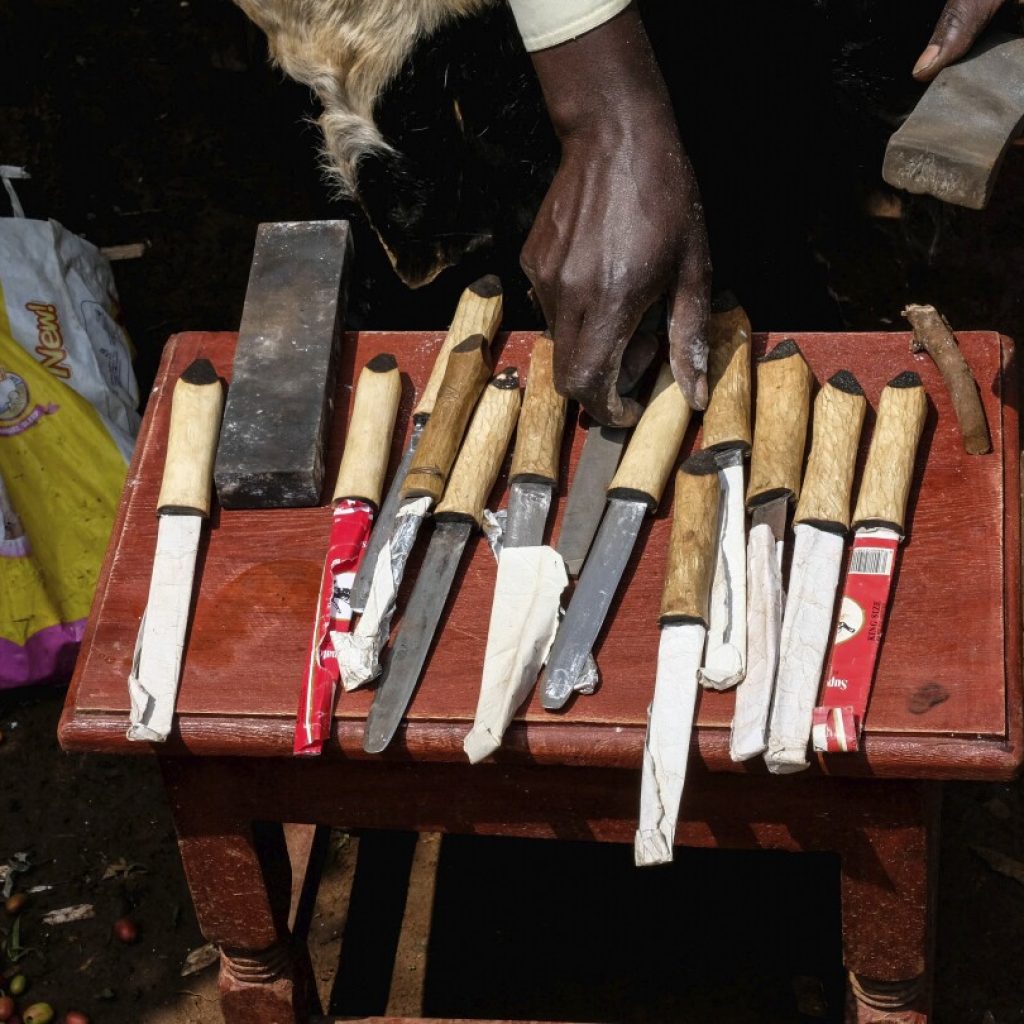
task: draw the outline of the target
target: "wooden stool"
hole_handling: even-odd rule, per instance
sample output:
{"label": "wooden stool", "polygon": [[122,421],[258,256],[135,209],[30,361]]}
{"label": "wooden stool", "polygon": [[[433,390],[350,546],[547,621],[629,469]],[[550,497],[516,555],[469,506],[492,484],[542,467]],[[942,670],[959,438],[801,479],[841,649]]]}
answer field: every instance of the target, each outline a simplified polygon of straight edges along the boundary
{"label": "wooden stool", "polygon": [[[197,568],[198,589],[172,737],[158,752],[202,931],[222,949],[220,987],[228,1024],[301,1024],[309,1014],[308,953],[286,928],[291,879],[279,822],[293,822],[631,843],[638,815],[639,768],[658,641],[658,610],[670,518],[669,500],[643,533],[597,654],[603,682],[597,692],[552,715],[533,700],[513,726],[493,763],[470,767],[461,748],[475,710],[495,574],[494,559],[481,538],[459,577],[406,725],[383,757],[362,752],[362,730],[372,693],[341,694],[331,744],[322,758],[292,757],[292,736],[329,526],[329,508],[215,513]],[[844,957],[850,974],[849,1021],[929,1019],[931,899],[941,779],[1007,780],[1017,774],[1022,756],[1019,572],[1019,448],[1012,343],[994,334],[969,333],[958,339],[978,380],[994,443],[991,456],[966,456],[944,385],[930,360],[910,354],[906,334],[800,335],[796,339],[820,382],[843,367],[857,374],[873,407],[885,382],[905,368],[921,373],[931,404],[910,504],[910,532],[901,560],[862,753],[821,757],[803,776],[771,777],[757,763],[735,765],[727,752],[733,695],[703,692],[677,841],[691,846],[833,851],[841,856]],[[172,382],[193,358],[204,355],[229,379],[235,335],[191,333],[170,340],[146,415],[59,732],[66,750],[144,753],[150,748],[126,742],[128,673],[147,590],[156,532],[155,502],[163,461]],[[380,351],[395,352],[406,379],[392,468],[404,446],[415,389],[423,385],[443,333],[363,333],[346,337],[328,478],[337,469],[355,371]],[[496,365],[527,367],[532,334],[512,333]],[[564,466],[574,465],[584,436],[567,429]],[[758,336],[755,355],[781,339]]]}

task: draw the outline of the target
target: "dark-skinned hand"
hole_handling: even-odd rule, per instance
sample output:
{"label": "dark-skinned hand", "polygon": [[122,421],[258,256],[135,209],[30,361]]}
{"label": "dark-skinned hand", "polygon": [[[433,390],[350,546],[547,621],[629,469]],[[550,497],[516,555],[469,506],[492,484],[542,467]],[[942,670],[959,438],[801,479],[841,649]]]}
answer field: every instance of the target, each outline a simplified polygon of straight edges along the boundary
{"label": "dark-skinned hand", "polygon": [[707,403],[706,340],[710,263],[698,186],[681,144],[667,92],[638,13],[633,6],[579,38],[531,55],[562,150],[560,164],[520,257],[555,341],[555,385],[562,394],[575,399],[599,422],[620,427],[634,424],[641,411],[639,404],[619,394],[620,371],[631,377],[654,356],[656,342],[648,331],[633,335],[647,308],[667,297],[670,358],[676,380],[693,408],[703,408]]}
{"label": "dark-skinned hand", "polygon": [[963,57],[1003,4],[1003,0],[947,0],[928,45],[922,53],[913,69],[913,76],[923,83],[932,80],[942,69]]}

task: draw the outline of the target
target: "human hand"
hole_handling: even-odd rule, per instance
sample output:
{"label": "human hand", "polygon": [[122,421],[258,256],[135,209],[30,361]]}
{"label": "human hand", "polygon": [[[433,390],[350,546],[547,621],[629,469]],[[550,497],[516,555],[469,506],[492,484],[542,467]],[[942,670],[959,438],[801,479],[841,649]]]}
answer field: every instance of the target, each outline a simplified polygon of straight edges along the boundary
{"label": "human hand", "polygon": [[703,408],[707,401],[706,366],[710,263],[698,187],[680,141],[669,99],[637,12],[632,8],[575,40],[532,54],[562,151],[561,161],[520,257],[555,341],[555,385],[561,393],[578,400],[591,416],[607,425],[626,426],[635,423],[642,409],[634,400],[620,397],[617,385],[625,356],[628,376],[653,357],[656,343],[649,332],[634,333],[647,308],[667,295],[670,356],[675,378],[693,408]]}
{"label": "human hand", "polygon": [[967,53],[977,38],[1003,4],[1003,0],[947,0],[928,45],[919,58],[913,69],[913,77],[922,82],[931,81],[942,69],[958,60]]}

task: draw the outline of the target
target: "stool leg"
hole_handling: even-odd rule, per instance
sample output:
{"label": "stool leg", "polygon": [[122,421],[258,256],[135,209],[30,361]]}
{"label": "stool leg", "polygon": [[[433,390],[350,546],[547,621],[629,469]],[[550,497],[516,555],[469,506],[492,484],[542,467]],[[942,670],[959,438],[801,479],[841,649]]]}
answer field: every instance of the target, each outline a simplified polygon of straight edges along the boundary
{"label": "stool leg", "polygon": [[202,760],[160,759],[176,825],[181,856],[203,935],[221,949],[220,991],[221,1007],[226,1024],[306,1024],[308,1017],[303,985],[296,984],[296,970],[286,924],[290,891],[282,866],[287,860],[280,829],[258,828],[239,814],[237,808],[244,805],[218,777],[216,761],[203,764]]}
{"label": "stool leg", "polygon": [[879,788],[879,817],[855,823],[843,842],[841,872],[844,958],[850,979],[846,1013],[847,1024],[874,1024],[880,1022],[927,1024],[931,1005],[931,965],[935,871],[935,852],[937,848],[939,792],[934,784],[909,783],[902,787],[891,783]]}

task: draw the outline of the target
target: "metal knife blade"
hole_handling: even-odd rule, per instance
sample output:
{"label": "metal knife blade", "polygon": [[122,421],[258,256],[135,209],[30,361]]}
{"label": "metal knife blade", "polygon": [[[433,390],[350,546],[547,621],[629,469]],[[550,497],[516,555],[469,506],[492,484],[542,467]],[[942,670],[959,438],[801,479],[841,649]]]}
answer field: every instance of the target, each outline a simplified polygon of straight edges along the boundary
{"label": "metal knife blade", "polygon": [[437,523],[411,595],[383,677],[376,691],[366,724],[363,747],[369,753],[380,753],[389,744],[404,715],[420,677],[464,549],[472,533],[473,523],[455,521]]}
{"label": "metal knife blade", "polygon": [[545,526],[552,501],[553,489],[549,484],[526,481],[516,481],[511,486],[502,547],[513,548],[537,546],[542,545]]}
{"label": "metal knife blade", "polygon": [[813,711],[828,643],[844,547],[844,538],[840,533],[823,530],[808,523],[796,523],[795,543],[782,629],[775,699],[771,712],[765,761],[770,771],[777,774],[791,773],[808,768],[807,748],[810,737]]}
{"label": "metal knife blade", "polygon": [[196,559],[202,523],[202,516],[169,514],[159,516],[157,543],[145,614],[141,622],[132,670],[128,680],[132,711],[128,739],[164,742],[169,734],[179,682],[192,595]]}
{"label": "metal knife blade", "polygon": [[548,709],[557,709],[563,706],[572,694],[574,685],[581,674],[603,624],[632,551],[648,508],[646,502],[610,499],[595,541],[593,554],[587,562],[552,647],[547,666],[541,699],[542,706]]}
{"label": "metal knife blade", "polygon": [[605,509],[606,492],[620,461],[629,431],[625,428],[612,428],[593,423],[588,429],[582,452],[571,483],[556,549],[563,558],[570,576],[579,576]]}
{"label": "metal knife blade", "polygon": [[636,866],[646,866],[670,862],[673,858],[673,847],[680,804],[684,786],[698,689],[698,673],[702,659],[706,629],[701,622],[665,623],[661,629],[654,696],[650,707],[643,757],[639,825],[634,839],[634,857]]}
{"label": "metal knife blade", "polygon": [[401,490],[410,464],[415,453],[428,416],[422,415],[415,418],[410,439],[378,515],[352,588],[349,602],[353,612],[362,613],[365,608],[380,551],[394,532],[395,518],[401,503]]}
{"label": "metal knife blade", "polygon": [[762,754],[767,746],[768,723],[777,668],[783,604],[782,567],[785,529],[789,498],[784,494],[754,508],[747,549],[748,593],[748,657],[745,677],[737,689],[730,739],[730,757],[739,762]]}

